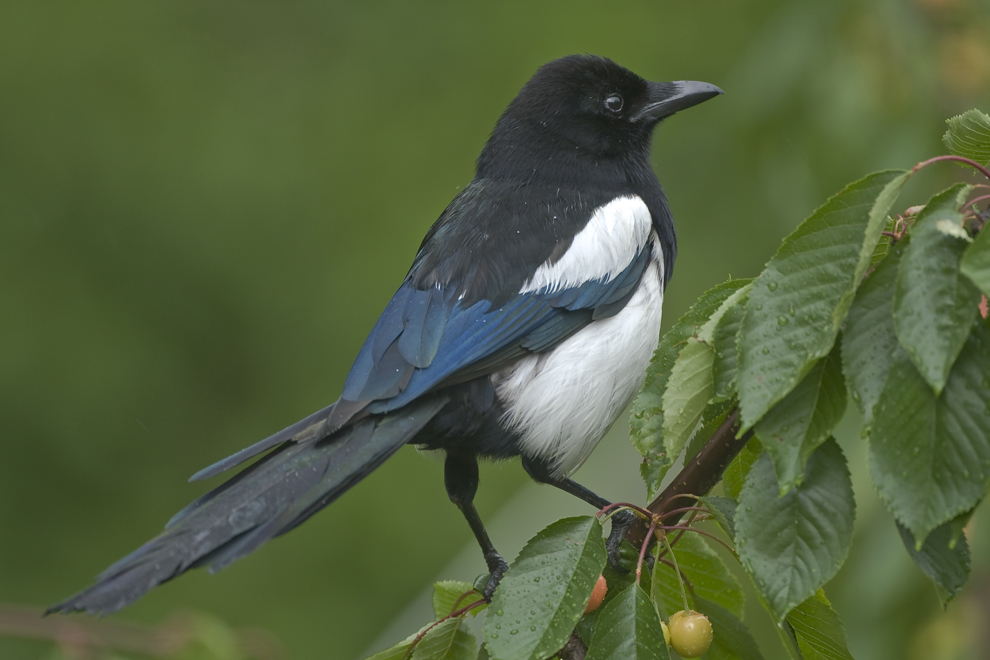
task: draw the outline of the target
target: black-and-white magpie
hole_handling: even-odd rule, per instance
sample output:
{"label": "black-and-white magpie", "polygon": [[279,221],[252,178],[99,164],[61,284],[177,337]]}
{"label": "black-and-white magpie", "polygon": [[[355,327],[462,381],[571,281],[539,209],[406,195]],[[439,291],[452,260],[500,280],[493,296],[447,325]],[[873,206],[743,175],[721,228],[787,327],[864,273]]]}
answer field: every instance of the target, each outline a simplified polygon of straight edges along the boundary
{"label": "black-and-white magpie", "polygon": [[[428,232],[407,275],[360,350],[338,402],[194,475],[193,479],[208,478],[263,454],[257,461],[177,514],[162,533],[107,569],[90,588],[53,607],[51,611],[109,613],[126,606],[157,585],[201,565],[216,571],[303,522],[379,466],[405,443],[445,452],[445,485],[451,500],[461,509],[482,548],[491,575],[484,593],[490,597],[507,565],[495,549],[472,503],[478,484],[478,457],[501,459],[520,456],[525,469],[537,481],[552,484],[600,508],[609,502],[570,479],[637,392],[658,342],[663,295],[676,255],[676,235],[665,195],[650,165],[653,128],[664,118],[722,93],[717,86],[700,82],[650,83],[610,60],[595,56],[568,56],[542,66],[503,112],[478,160],[475,178],[450,204]],[[622,531],[614,523],[609,553],[615,562]]]}

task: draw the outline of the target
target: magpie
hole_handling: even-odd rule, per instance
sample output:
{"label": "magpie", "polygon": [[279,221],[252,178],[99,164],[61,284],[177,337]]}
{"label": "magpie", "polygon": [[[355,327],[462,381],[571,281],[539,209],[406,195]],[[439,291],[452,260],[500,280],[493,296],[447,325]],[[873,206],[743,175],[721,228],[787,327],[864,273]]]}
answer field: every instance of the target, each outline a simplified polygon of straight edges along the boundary
{"label": "magpie", "polygon": [[[462,512],[483,551],[490,575],[482,593],[490,598],[507,567],[489,537],[473,503],[478,484],[478,459],[519,458],[531,478],[569,492],[599,509],[610,503],[571,479],[638,390],[658,341],[663,296],[677,253],[671,210],[650,163],[652,132],[662,119],[723,93],[717,86],[696,81],[649,82],[605,57],[574,54],[541,66],[503,112],[477,161],[475,179],[458,194],[427,233],[409,271],[362,346],[335,403],[194,475],[191,480],[207,479],[257,458],[253,463],[176,514],[160,534],[104,571],[92,586],[48,610],[109,614],[131,603],[152,588],[198,566],[217,571],[300,524],[360,481],[406,444],[445,452],[444,481],[449,498]],[[614,519],[608,544],[610,560],[615,566],[622,536],[631,519]]]}

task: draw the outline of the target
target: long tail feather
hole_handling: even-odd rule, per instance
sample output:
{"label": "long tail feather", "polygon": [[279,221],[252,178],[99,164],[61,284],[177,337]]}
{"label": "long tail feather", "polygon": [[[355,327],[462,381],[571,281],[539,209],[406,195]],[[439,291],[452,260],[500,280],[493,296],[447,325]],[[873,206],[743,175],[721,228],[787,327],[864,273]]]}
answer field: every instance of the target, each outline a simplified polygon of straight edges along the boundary
{"label": "long tail feather", "polygon": [[113,565],[98,577],[96,584],[50,609],[49,613],[83,611],[92,614],[109,614],[132,603],[152,588],[177,576],[191,568],[205,566],[217,571],[254,550],[266,541],[288,531],[331,502],[371,472],[413,437],[448,401],[440,397],[417,402],[382,417],[368,417],[318,441],[300,443],[288,442],[198,500],[172,521],[165,531]]}

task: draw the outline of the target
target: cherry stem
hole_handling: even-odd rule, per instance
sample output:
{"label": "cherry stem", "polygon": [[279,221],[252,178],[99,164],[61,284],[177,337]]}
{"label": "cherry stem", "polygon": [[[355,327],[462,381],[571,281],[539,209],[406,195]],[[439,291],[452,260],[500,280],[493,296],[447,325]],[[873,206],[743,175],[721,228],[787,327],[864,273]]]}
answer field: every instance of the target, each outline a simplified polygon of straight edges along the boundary
{"label": "cherry stem", "polygon": [[[636,513],[646,520],[650,520],[653,514],[649,511],[643,508],[633,504],[621,502],[617,502],[608,505],[599,510],[596,516],[600,518],[604,515],[611,516],[618,512],[618,510],[625,509],[631,510]],[[614,511],[609,511],[613,509],[617,509]]]}
{"label": "cherry stem", "polygon": [[[697,594],[693,584],[683,571],[678,571],[679,574],[685,585],[695,598],[697,597]],[[675,564],[669,560],[663,559],[659,562],[676,569]]]}
{"label": "cherry stem", "polygon": [[650,541],[656,529],[656,524],[654,521],[650,526],[642,544],[641,545],[636,571],[636,584],[639,585],[642,571],[642,566],[644,562],[646,552]]}
{"label": "cherry stem", "polygon": [[[675,500],[681,498],[687,498],[697,501],[701,498],[693,494],[689,493],[679,493],[673,495],[664,502],[664,506],[665,505],[669,504]],[[670,512],[665,512],[661,510],[661,515],[668,515]]]}
{"label": "cherry stem", "polygon": [[664,531],[683,530],[683,532],[691,531],[703,535],[716,541],[722,545],[734,555],[737,556],[735,549],[733,548],[723,540],[717,536],[703,530],[685,526],[660,526]]}
{"label": "cherry stem", "polygon": [[912,172],[916,172],[925,167],[936,162],[949,161],[953,161],[962,163],[974,168],[981,172],[987,179],[990,179],[990,172],[983,166],[974,160],[959,156],[951,155],[943,155],[934,157],[918,163],[912,168]]}
{"label": "cherry stem", "polygon": [[671,558],[670,560],[672,563],[678,578],[678,582],[682,597],[685,612],[691,611],[686,594],[683,580],[681,577],[681,572],[677,564],[676,556],[665,532],[661,532],[658,536],[658,541],[662,540],[667,546]]}
{"label": "cherry stem", "polygon": [[[406,651],[402,656],[402,660],[408,660],[416,647],[429,631],[438,625],[450,619],[463,616],[472,609],[488,602],[483,598],[469,605],[457,610],[446,616],[434,622],[415,637]],[[462,598],[470,592],[467,592],[460,597]],[[459,597],[458,603],[461,601]]]}
{"label": "cherry stem", "polygon": [[990,199],[990,195],[983,195],[972,199],[960,209],[964,212],[968,209],[974,206],[978,202]]}
{"label": "cherry stem", "polygon": [[705,514],[709,514],[711,513],[709,509],[702,507],[684,507],[682,508],[674,509],[669,511],[665,511],[664,514],[666,516],[672,515],[680,513],[685,513],[689,511],[693,511],[700,512]]}

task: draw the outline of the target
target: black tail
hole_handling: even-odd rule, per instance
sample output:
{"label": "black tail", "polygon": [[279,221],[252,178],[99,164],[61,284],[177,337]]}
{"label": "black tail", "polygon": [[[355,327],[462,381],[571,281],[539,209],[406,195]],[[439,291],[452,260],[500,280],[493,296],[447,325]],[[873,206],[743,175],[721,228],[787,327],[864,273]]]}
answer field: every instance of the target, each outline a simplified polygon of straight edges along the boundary
{"label": "black tail", "polygon": [[48,613],[82,611],[92,614],[108,614],[125,607],[154,587],[195,567],[208,566],[213,573],[254,550],[266,541],[290,530],[331,502],[371,472],[413,437],[447,402],[445,398],[432,398],[413,403],[385,416],[365,418],[322,439],[290,440],[192,504],[174,517],[163,533],[113,565],[98,577],[96,584],[50,609]]}

